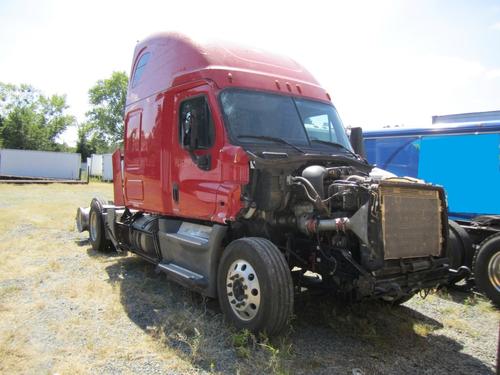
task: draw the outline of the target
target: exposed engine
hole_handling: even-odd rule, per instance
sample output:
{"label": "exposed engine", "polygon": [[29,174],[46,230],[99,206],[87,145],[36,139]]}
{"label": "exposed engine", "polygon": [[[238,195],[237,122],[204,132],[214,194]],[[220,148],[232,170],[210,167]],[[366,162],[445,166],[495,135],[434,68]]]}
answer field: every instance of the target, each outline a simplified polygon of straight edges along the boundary
{"label": "exposed engine", "polygon": [[345,292],[356,290],[358,296],[390,295],[395,298],[408,294],[417,289],[418,282],[413,283],[407,278],[402,282],[391,279],[408,273],[429,270],[446,261],[442,257],[446,244],[447,222],[445,197],[441,188],[409,179],[392,178],[380,179],[351,166],[334,166],[310,165],[283,176],[283,172],[270,174],[268,170],[254,171],[254,176],[259,178],[250,210],[252,220],[242,220],[247,235],[263,235],[282,245],[289,258],[290,264],[321,275],[322,283]]}

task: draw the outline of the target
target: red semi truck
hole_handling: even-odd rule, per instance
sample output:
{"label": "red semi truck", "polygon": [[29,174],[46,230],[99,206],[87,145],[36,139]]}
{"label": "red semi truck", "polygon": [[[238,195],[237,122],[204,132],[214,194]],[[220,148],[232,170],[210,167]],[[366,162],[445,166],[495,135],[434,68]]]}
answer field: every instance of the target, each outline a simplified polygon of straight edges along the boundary
{"label": "red semi truck", "polygon": [[419,291],[447,284],[449,273],[447,256],[448,222],[445,195],[442,188],[412,180],[384,177],[354,151],[330,97],[308,71],[291,59],[255,49],[220,43],[199,44],[181,34],[156,34],[136,44],[125,110],[124,151],[117,150],[113,156],[114,182],[114,203],[94,198],[89,208],[79,208],[77,214],[78,230],[89,230],[92,247],[100,251],[115,249],[133,252],[153,263],[171,279],[210,297],[218,298],[223,312],[238,327],[275,334],[285,327],[293,309],[294,291],[304,287],[321,287],[353,300],[368,298],[382,299],[393,304],[403,303]]}

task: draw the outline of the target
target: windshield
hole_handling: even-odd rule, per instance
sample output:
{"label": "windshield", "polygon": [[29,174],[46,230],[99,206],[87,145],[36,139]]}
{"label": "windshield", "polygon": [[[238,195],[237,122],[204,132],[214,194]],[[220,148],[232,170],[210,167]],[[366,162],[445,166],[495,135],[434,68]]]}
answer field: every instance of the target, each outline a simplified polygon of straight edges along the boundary
{"label": "windshield", "polygon": [[[352,149],[340,119],[334,107],[328,104],[315,101],[253,91],[235,90],[224,90],[220,96],[222,107],[231,136],[242,143],[272,143],[269,138],[279,138],[298,147],[304,147],[331,152],[333,147],[338,151],[343,152],[337,144],[350,150]],[[314,142],[316,140],[324,142]]]}

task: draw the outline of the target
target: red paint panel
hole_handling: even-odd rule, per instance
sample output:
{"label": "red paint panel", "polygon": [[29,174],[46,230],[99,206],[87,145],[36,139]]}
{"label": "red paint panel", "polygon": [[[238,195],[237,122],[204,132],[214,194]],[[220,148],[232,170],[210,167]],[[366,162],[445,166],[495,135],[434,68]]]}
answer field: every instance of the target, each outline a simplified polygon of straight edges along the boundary
{"label": "red paint panel", "polygon": [[131,180],[127,179],[125,184],[126,188],[126,193],[128,201],[133,200],[137,200],[142,201],[144,198],[144,192],[143,181],[141,180]]}
{"label": "red paint panel", "polygon": [[245,151],[240,146],[226,145],[220,151],[220,158],[222,166],[222,181],[227,182],[234,182],[238,184],[247,184],[249,181],[249,160]]}
{"label": "red paint panel", "polygon": [[114,205],[121,206],[125,205],[125,200],[123,192],[122,164],[122,154],[120,149],[116,149],[112,156],[113,169],[114,199]]}
{"label": "red paint panel", "polygon": [[164,138],[169,136],[170,124],[166,123],[164,118],[165,94],[159,94],[154,97],[139,101],[127,109],[125,129],[125,152],[124,165],[126,205],[131,208],[160,213],[167,212],[162,192],[162,174],[168,172],[168,165],[162,164],[162,155],[168,148],[163,144]]}
{"label": "red paint panel", "polygon": [[243,206],[241,200],[241,185],[237,184],[225,183],[220,185],[217,194],[217,211],[211,221],[217,222],[224,223],[228,221],[234,221],[236,216],[239,212]]}
{"label": "red paint panel", "polygon": [[[131,71],[132,75],[139,57],[150,51],[151,55],[148,63],[145,67],[140,82],[133,87],[129,87],[127,98],[127,106],[131,105],[141,99],[173,87],[202,80],[215,82],[220,89],[227,87],[251,88],[276,92],[315,99],[330,102],[326,92],[305,68],[292,59],[269,52],[225,42],[200,43],[178,33],[161,33],[150,36],[136,45]],[[291,88],[291,93],[286,87],[287,81]]]}
{"label": "red paint panel", "polygon": [[[221,184],[221,164],[219,158],[219,151],[225,140],[224,128],[220,119],[220,115],[217,109],[217,102],[213,96],[210,85],[198,83],[195,87],[189,87],[177,93],[174,97],[174,109],[171,119],[172,123],[171,166],[171,182],[177,184],[179,188],[179,199],[177,203],[172,197],[172,203],[177,215],[199,219],[210,220],[215,211],[218,186]],[[197,165],[190,154],[180,143],[180,108],[183,102],[191,99],[204,97],[208,103],[213,121],[215,138],[212,146],[207,150],[194,151],[198,156],[209,155],[211,160],[210,170],[203,170]]]}

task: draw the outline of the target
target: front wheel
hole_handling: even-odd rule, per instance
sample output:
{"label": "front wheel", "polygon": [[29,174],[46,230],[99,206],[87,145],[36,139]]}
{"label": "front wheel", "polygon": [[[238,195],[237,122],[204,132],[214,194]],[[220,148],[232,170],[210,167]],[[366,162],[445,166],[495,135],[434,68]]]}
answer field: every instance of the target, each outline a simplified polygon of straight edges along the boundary
{"label": "front wheel", "polygon": [[487,295],[496,306],[500,307],[500,234],[496,234],[489,237],[481,243],[474,257],[473,266],[474,277],[477,287]]}
{"label": "front wheel", "polygon": [[273,243],[263,238],[243,238],[231,242],[224,252],[218,270],[218,295],[221,308],[227,318],[239,329],[247,329],[253,332],[265,332],[270,335],[278,334],[286,325],[293,310],[293,284],[288,265],[283,255]]}

